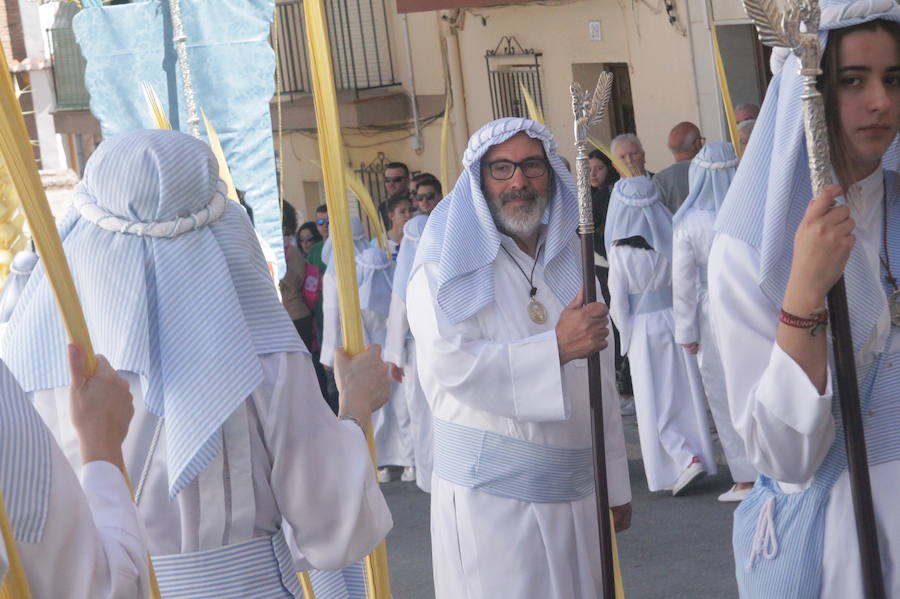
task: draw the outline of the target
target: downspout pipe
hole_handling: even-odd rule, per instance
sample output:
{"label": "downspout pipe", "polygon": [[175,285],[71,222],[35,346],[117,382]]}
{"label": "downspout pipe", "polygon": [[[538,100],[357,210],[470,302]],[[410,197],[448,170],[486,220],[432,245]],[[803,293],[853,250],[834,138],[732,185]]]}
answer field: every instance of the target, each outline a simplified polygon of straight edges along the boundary
{"label": "downspout pipe", "polygon": [[417,98],[415,80],[415,74],[413,66],[412,50],[409,31],[408,21],[408,17],[405,12],[400,15],[403,22],[404,35],[407,54],[407,66],[409,73],[409,91],[410,103],[415,130],[414,143],[414,149],[417,154],[422,154],[424,150],[424,144],[417,102]]}

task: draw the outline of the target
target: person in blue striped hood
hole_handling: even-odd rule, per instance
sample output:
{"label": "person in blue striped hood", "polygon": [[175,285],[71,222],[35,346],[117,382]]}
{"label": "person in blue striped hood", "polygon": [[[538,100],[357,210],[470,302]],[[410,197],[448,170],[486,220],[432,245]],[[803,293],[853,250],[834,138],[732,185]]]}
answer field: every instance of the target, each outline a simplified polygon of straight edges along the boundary
{"label": "person in blue striped hood", "polygon": [[0,588],[4,582],[13,552],[20,558],[31,596],[35,599],[56,599],[62,597],[81,597],[95,599],[143,599],[149,597],[150,581],[146,550],[136,511],[123,474],[122,446],[133,412],[132,401],[127,382],[116,373],[101,355],[93,376],[87,377],[84,353],[75,346],[69,346],[72,382],[68,400],[76,434],[74,439],[82,468],[80,484],[64,454],[17,382],[4,364],[0,361],[0,487],[16,546],[8,548],[0,537]]}
{"label": "person in blue striped hood", "polygon": [[[340,422],[321,399],[310,357],[278,299],[247,214],[239,204],[226,199],[216,160],[206,143],[179,132],[158,130],[127,133],[104,141],[90,158],[70,212],[60,224],[60,233],[95,346],[129,382],[136,413],[125,442],[125,460],[163,596],[300,597],[296,569],[338,569],[365,556],[385,537],[393,522],[375,481],[365,439],[359,425],[387,398],[386,367],[374,347],[346,365],[346,354],[338,353],[338,368],[345,370]],[[15,309],[1,353],[78,471],[77,450],[65,395],[70,379],[65,359],[66,336],[45,274],[39,262]]]}
{"label": "person in blue striped hood", "polygon": [[821,79],[836,185],[828,186],[813,199],[805,142],[801,96],[805,93],[798,58],[778,49],[773,54],[774,75],[742,161],[720,210],[709,265],[711,314],[724,368],[730,411],[753,466],[761,473],[751,493],[736,510],[733,536],[738,584],[743,598],[853,598],[865,596],[852,506],[844,436],[839,419],[827,333],[819,323],[826,320],[826,293],[843,273],[845,277],[873,496],[887,597],[900,597],[900,406],[900,318],[895,301],[900,265],[900,204],[897,200],[897,163],[890,149],[900,128],[900,8],[894,0],[823,0],[819,36],[824,48]]}
{"label": "person in blue striped hood", "polygon": [[435,589],[438,599],[505,597],[515,598],[576,599],[600,597],[602,590],[593,474],[586,356],[599,349],[601,358],[609,496],[619,530],[628,526],[631,498],[624,443],[605,304],[582,305],[575,183],[557,152],[555,140],[547,128],[529,119],[507,118],[488,123],[472,136],[463,158],[463,172],[452,191],[429,216],[419,245],[406,295],[410,328],[415,338],[421,383],[434,415],[434,472],[432,478],[432,543]]}

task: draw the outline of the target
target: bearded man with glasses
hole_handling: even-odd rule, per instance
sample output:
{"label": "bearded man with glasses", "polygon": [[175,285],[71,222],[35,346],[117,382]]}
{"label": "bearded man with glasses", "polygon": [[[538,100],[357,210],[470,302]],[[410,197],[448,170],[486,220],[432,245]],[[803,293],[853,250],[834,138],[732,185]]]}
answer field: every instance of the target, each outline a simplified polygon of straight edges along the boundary
{"label": "bearded man with glasses", "polygon": [[608,345],[608,309],[603,303],[583,304],[575,185],[547,128],[529,119],[507,118],[489,123],[471,137],[463,158],[463,173],[451,193],[435,208],[425,225],[406,293],[409,323],[414,337],[421,384],[433,412],[434,460],[431,519],[434,578],[437,598],[538,597],[557,599],[601,596],[602,590],[592,460],[586,356],[600,349],[609,497],[618,530],[628,527],[631,498],[623,433],[614,379],[613,350]]}

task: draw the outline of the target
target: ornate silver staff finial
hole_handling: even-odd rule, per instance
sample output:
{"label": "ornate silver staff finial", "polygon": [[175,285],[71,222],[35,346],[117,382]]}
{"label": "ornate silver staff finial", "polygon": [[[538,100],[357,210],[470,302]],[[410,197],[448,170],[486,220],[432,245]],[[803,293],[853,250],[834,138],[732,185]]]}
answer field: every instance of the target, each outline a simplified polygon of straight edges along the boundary
{"label": "ornate silver staff finial", "polygon": [[591,128],[599,123],[605,118],[607,107],[611,94],[613,78],[612,73],[604,71],[600,75],[597,85],[593,92],[584,89],[575,81],[570,88],[573,104],[575,144],[577,149],[576,163],[577,188],[579,203],[579,226],[578,230],[580,234],[592,234],[595,230],[593,218],[590,188],[588,172],[589,132]]}
{"label": "ornate silver staff finial", "polygon": [[815,196],[832,181],[832,171],[823,98],[816,88],[817,78],[823,73],[820,67],[821,57],[818,37],[820,10],[818,0],[794,0],[784,12],[778,9],[772,0],[743,0],[745,10],[756,26],[762,43],[770,46],[788,48],[797,56],[801,64],[800,73],[803,78],[804,90],[802,96],[804,111],[804,124],[813,192]]}

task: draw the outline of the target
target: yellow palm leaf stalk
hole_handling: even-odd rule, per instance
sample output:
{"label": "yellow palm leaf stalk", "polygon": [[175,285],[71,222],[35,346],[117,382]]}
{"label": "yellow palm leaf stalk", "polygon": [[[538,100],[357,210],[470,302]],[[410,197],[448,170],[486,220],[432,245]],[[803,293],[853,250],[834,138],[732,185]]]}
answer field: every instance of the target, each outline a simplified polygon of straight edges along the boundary
{"label": "yellow palm leaf stalk", "polygon": [[31,595],[20,556],[19,556],[9,520],[2,497],[0,492],[0,536],[2,536],[2,542],[5,547],[9,563],[9,569],[5,580],[0,581],[0,599],[30,599]]}
{"label": "yellow palm leaf stalk", "polygon": [[363,183],[349,167],[345,166],[345,177],[349,189],[357,198],[367,217],[372,224],[375,230],[375,235],[380,247],[387,252],[387,235],[383,221],[374,202],[369,191]]}
{"label": "yellow palm leaf stalk", "polygon": [[734,110],[730,93],[723,61],[718,42],[716,29],[715,25],[711,25],[710,30],[714,53],[716,71],[721,92],[721,96],[725,113],[731,141],[737,155],[740,159],[742,152]]}
{"label": "yellow palm leaf stalk", "polygon": [[141,89],[149,108],[155,125],[157,129],[171,130],[172,127],[165,110],[161,102],[152,85],[145,81],[141,83]]}
{"label": "yellow palm leaf stalk", "polygon": [[227,198],[238,201],[237,191],[230,172],[219,137],[215,129],[203,111],[201,110],[203,121],[207,132],[208,142],[217,160],[219,168],[219,176],[225,182],[227,189]]}
{"label": "yellow palm leaf stalk", "polygon": [[[344,347],[352,355],[363,351],[363,338],[349,210],[347,199],[342,140],[324,4],[324,0],[306,0],[303,4],[313,86],[313,96],[317,122],[319,150],[322,161],[323,178],[330,222],[338,287],[339,307],[341,317]],[[381,543],[374,552],[365,558],[366,590],[368,599],[391,599],[386,546]],[[368,437],[370,451],[374,459],[374,444],[370,433]]]}
{"label": "yellow palm leaf stalk", "polygon": [[450,189],[449,172],[449,144],[450,122],[451,95],[449,89],[445,94],[445,99],[444,114],[442,119],[440,155],[440,174],[442,186],[445,193],[449,193]]}
{"label": "yellow palm leaf stalk", "polygon": [[[53,291],[69,338],[85,352],[88,373],[92,374],[96,366],[96,359],[82,309],[57,230],[40,178],[24,120],[10,76],[0,76],[0,153],[0,157],[5,163],[27,219],[36,248]],[[151,596],[155,599],[160,597],[153,569],[150,563]],[[5,54],[0,47],[0,65],[7,64]]]}
{"label": "yellow palm leaf stalk", "polygon": [[520,90],[525,101],[530,119],[541,124],[545,124],[544,115],[532,96],[524,85],[520,84]]}

